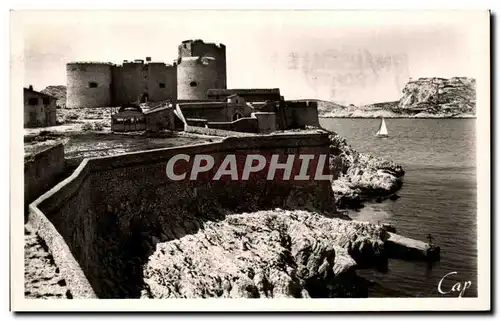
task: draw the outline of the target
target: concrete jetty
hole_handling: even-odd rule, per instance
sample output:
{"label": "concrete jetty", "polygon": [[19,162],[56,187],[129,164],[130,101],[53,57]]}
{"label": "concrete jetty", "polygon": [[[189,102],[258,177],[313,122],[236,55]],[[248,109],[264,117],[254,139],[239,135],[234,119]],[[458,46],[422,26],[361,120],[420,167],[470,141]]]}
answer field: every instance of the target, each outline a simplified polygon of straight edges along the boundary
{"label": "concrete jetty", "polygon": [[389,237],[385,243],[385,247],[390,258],[406,260],[411,261],[415,260],[419,260],[438,261],[440,258],[440,247],[438,246],[427,243],[390,232],[388,231]]}

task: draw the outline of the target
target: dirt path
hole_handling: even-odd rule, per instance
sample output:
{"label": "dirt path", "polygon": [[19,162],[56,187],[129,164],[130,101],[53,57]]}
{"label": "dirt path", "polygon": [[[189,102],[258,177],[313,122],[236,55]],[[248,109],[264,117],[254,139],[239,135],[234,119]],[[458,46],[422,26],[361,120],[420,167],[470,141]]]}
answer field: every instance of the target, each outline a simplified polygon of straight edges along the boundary
{"label": "dirt path", "polygon": [[61,299],[72,298],[65,281],[61,276],[58,269],[55,264],[52,256],[48,251],[45,244],[41,238],[32,231],[29,225],[25,225],[25,282],[25,298],[30,299],[38,298],[47,299]]}

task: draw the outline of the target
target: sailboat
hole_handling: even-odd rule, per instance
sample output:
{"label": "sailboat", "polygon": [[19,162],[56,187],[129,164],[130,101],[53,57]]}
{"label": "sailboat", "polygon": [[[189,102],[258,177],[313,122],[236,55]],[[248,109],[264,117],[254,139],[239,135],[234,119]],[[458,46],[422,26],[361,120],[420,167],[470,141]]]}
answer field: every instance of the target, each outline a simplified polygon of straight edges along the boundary
{"label": "sailboat", "polygon": [[376,136],[381,137],[388,137],[388,133],[384,118],[382,116],[382,120],[381,122],[378,130],[376,134]]}

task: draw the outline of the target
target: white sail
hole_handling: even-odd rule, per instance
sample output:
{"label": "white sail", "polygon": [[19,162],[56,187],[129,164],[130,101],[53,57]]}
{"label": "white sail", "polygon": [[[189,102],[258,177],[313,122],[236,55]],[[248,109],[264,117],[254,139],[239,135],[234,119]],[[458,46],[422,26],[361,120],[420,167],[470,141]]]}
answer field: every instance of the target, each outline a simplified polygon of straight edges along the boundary
{"label": "white sail", "polygon": [[384,118],[383,117],[379,128],[379,129],[376,134],[378,136],[388,136],[388,133]]}

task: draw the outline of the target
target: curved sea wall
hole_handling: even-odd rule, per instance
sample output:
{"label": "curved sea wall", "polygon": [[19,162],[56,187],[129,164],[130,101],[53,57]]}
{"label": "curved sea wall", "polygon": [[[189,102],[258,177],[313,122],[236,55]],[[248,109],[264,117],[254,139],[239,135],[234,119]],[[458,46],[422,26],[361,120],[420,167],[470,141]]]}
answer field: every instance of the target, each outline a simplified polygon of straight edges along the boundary
{"label": "curved sea wall", "polygon": [[57,183],[64,171],[65,162],[64,155],[64,145],[59,143],[54,145],[50,145],[42,149],[32,151],[27,153],[24,159],[24,187],[25,209],[32,202],[51,187]]}
{"label": "curved sea wall", "polygon": [[307,181],[295,184],[280,180],[267,180],[262,175],[247,181],[170,181],[165,174],[167,161],[177,154],[209,154],[219,159],[228,154],[234,153],[241,156],[258,153],[271,154],[300,154],[329,155],[329,136],[323,132],[313,131],[305,133],[287,133],[261,136],[229,137],[219,142],[183,147],[170,148],[84,160],[73,174],[40,197],[30,205],[29,221],[37,233],[44,239],[54,256],[54,260],[67,282],[73,297],[126,298],[139,297],[144,283],[142,267],[155,249],[156,244],[180,238],[188,234],[196,233],[206,221],[218,222],[225,219],[226,214],[279,208],[313,210],[335,217],[335,206],[329,181]]}

